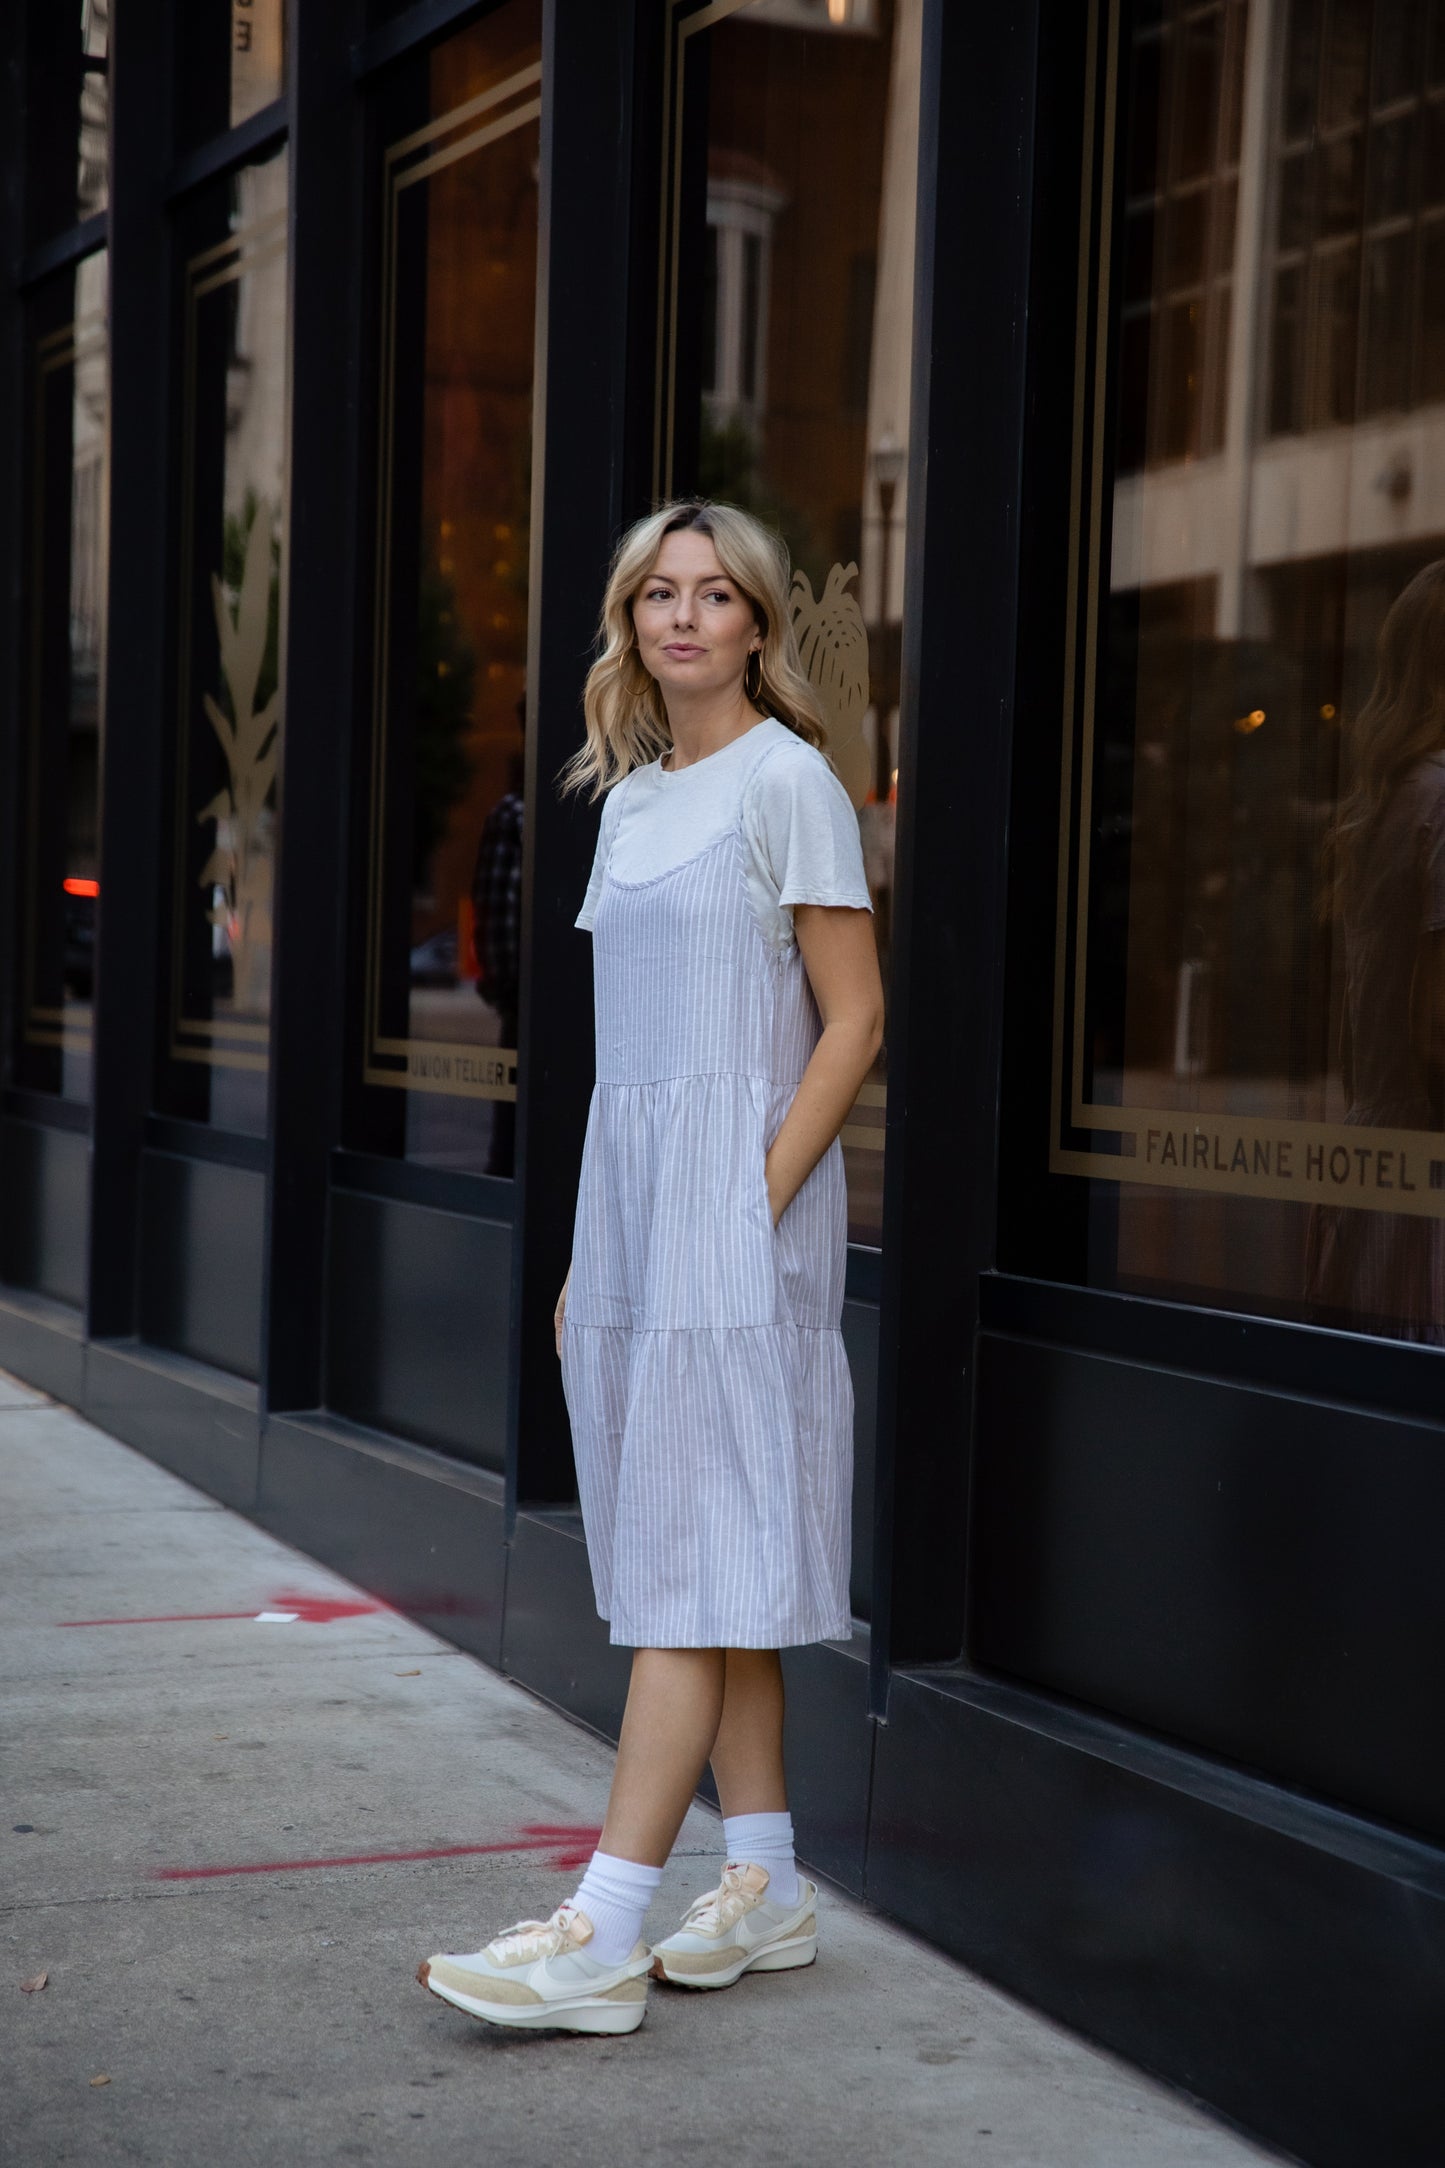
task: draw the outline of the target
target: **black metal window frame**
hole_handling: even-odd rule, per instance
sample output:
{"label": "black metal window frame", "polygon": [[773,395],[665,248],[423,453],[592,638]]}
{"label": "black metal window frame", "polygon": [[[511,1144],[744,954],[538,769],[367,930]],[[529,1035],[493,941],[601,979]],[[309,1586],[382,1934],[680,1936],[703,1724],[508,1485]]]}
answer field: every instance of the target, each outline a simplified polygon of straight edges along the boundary
{"label": "black metal window frame", "polygon": [[[11,612],[26,580],[27,546],[19,524],[27,494],[25,467],[29,452],[22,391],[28,375],[25,324],[35,290],[109,246],[110,216],[108,208],[69,221],[24,248],[20,245],[27,216],[32,107],[26,93],[26,30],[40,0],[22,0],[10,20],[20,63],[9,72],[9,103],[0,110],[0,141],[21,149],[7,169],[8,199],[0,208],[0,247],[8,258],[0,298],[0,415],[6,418],[0,445],[0,484],[5,510],[0,529],[0,572]],[[23,922],[17,885],[25,862],[19,802],[8,804],[0,834],[8,876],[0,886],[0,1012],[6,1017],[7,1043],[13,1003],[20,999],[17,946]],[[0,1112],[46,1128],[78,1133],[90,1130],[89,1107],[12,1081],[0,1096]],[[16,697],[16,673],[23,648],[23,616],[10,614],[0,646],[13,660],[0,699],[7,725],[0,733],[0,758],[9,774],[17,774],[24,723]]]}

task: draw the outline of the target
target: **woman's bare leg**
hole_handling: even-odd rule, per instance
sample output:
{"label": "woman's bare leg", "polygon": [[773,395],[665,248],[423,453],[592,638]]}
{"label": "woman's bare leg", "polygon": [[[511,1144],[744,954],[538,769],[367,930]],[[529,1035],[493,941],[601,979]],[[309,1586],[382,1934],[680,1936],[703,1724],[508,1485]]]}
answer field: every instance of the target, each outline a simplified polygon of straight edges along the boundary
{"label": "woman's bare leg", "polygon": [[665,1864],[713,1748],[724,1709],[725,1661],[723,1650],[640,1649],[634,1652],[630,1685],[600,1850],[614,1857],[658,1867]]}
{"label": "woman's bare leg", "polygon": [[787,1811],[787,1798],[783,1753],[784,1685],[779,1657],[775,1651],[727,1650],[722,1711],[710,1757],[724,1816]]}

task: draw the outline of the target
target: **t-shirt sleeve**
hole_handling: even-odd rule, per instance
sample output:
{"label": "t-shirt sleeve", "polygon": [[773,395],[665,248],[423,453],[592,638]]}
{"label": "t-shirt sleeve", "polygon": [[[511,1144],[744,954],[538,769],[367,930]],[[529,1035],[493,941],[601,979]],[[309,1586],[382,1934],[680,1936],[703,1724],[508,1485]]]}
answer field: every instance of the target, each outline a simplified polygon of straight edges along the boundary
{"label": "t-shirt sleeve", "polygon": [[743,816],[751,843],[776,887],[780,908],[800,903],[872,909],[864,867],[857,815],[841,782],[821,755],[800,743],[797,749],[788,746],[763,762],[751,785]]}
{"label": "t-shirt sleeve", "polygon": [[574,922],[575,927],[591,932],[603,882],[607,861],[615,834],[619,808],[619,786],[614,786],[608,793],[604,801],[593,864],[582,907]]}

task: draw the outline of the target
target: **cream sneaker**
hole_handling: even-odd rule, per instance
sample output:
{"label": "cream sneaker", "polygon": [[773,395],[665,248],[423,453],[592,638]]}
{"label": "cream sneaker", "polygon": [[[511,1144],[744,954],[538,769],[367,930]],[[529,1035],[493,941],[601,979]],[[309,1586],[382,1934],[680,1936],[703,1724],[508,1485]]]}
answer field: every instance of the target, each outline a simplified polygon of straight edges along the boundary
{"label": "cream sneaker", "polygon": [[728,1863],[719,1887],[693,1902],[677,1932],[653,1947],[653,1975],[681,1986],[710,1989],[730,1987],[748,1971],[777,1971],[808,1966],[817,1957],[816,1885],[799,1876],[799,1903],[790,1909],[766,1901],[769,1873],[758,1864]]}
{"label": "cream sneaker", "polygon": [[586,1914],[565,1903],[545,1922],[528,1920],[504,1932],[480,1951],[466,1955],[437,1954],[419,1964],[417,1980],[438,1998],[486,2022],[515,2028],[558,2029],[591,2034],[624,2034],[640,2027],[645,2015],[650,1954],[641,1940],[622,1966],[604,1966],[586,1953],[595,1929]]}

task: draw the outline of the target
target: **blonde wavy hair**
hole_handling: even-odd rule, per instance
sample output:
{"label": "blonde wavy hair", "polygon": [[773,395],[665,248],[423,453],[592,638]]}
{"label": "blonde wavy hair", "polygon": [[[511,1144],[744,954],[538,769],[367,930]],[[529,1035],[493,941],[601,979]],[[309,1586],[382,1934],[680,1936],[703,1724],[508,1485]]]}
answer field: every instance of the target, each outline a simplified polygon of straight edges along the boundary
{"label": "blonde wavy hair", "polygon": [[721,568],[749,602],[762,635],[760,688],[752,703],[762,715],[775,717],[811,746],[826,749],[823,709],[802,667],[789,606],[790,564],[783,540],[749,513],[730,505],[694,498],[671,501],[631,526],[614,552],[601,612],[596,655],[582,694],[587,741],[562,769],[562,792],[586,789],[594,800],[632,770],[666,753],[673,744],[660,686],[638,657],[632,603],[655,562],[667,534],[695,530],[712,538]]}

